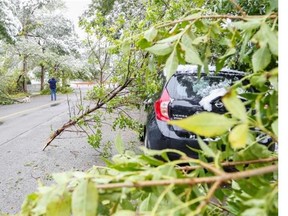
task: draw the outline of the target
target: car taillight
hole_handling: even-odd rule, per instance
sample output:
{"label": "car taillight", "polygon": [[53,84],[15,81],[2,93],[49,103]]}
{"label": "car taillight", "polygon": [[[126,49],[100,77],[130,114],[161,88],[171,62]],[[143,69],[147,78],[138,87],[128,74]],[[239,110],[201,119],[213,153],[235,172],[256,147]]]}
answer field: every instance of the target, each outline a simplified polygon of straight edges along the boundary
{"label": "car taillight", "polygon": [[170,101],[170,97],[166,89],[165,89],[162,94],[160,98],[155,102],[154,106],[156,117],[158,120],[167,121],[169,120],[168,111],[168,106]]}

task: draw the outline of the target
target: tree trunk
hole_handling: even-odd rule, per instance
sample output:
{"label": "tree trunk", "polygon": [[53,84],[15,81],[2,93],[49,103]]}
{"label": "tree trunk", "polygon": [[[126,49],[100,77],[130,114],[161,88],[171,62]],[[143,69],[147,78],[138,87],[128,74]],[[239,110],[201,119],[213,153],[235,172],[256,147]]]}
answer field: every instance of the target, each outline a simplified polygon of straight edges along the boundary
{"label": "tree trunk", "polygon": [[62,87],[66,87],[67,83],[64,70],[62,70]]}
{"label": "tree trunk", "polygon": [[26,81],[27,73],[27,62],[28,56],[26,55],[24,55],[22,69],[23,79],[22,84],[22,88],[25,93],[27,93],[27,85]]}
{"label": "tree trunk", "polygon": [[41,69],[41,73],[40,77],[41,75],[40,80],[40,90],[42,91],[44,88],[44,77],[45,73],[44,69],[45,69],[43,64],[41,63],[40,65]]}
{"label": "tree trunk", "polygon": [[103,80],[103,70],[101,68],[100,75],[100,83],[101,87],[103,87],[103,83],[104,85]]}

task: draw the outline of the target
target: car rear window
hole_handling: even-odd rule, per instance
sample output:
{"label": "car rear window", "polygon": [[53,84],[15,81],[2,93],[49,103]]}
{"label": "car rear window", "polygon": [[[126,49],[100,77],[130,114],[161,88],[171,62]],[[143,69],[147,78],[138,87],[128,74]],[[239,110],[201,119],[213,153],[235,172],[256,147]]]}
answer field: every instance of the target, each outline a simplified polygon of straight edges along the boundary
{"label": "car rear window", "polygon": [[202,98],[208,96],[212,90],[217,89],[226,88],[230,86],[237,80],[240,78],[236,76],[228,76],[216,75],[211,76],[203,75],[199,78],[194,74],[178,74],[173,76],[172,76],[168,83],[167,82],[166,88],[170,96],[175,99],[193,99],[196,97]]}

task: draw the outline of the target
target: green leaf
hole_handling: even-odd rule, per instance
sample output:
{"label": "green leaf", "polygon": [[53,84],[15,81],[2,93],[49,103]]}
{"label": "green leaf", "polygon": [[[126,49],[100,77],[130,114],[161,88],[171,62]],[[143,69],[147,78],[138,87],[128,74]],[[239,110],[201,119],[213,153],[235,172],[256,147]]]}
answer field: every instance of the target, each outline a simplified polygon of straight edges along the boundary
{"label": "green leaf", "polygon": [[150,41],[149,43],[145,38],[141,38],[138,42],[137,40],[137,45],[136,43],[137,47],[141,47],[139,48],[144,49],[150,47],[152,45]]}
{"label": "green leaf", "polygon": [[71,179],[72,175],[72,173],[67,172],[65,173],[54,173],[52,176],[56,183],[59,184],[65,184]]}
{"label": "green leaf", "polygon": [[253,144],[248,146],[239,152],[238,151],[238,155],[235,156],[235,160],[252,160],[260,158],[266,158],[270,156],[271,156],[271,151],[265,146],[261,144],[255,143]]}
{"label": "green leaf", "polygon": [[247,122],[248,117],[247,116],[246,109],[244,105],[241,100],[237,97],[237,95],[235,91],[230,91],[222,98],[223,104],[224,102],[225,107],[232,115],[234,117],[239,119],[243,122]]}
{"label": "green leaf", "polygon": [[181,39],[182,44],[183,44],[187,47],[191,46],[193,41],[192,36],[190,32],[186,32],[185,35],[184,33]]}
{"label": "green leaf", "polygon": [[270,76],[269,80],[271,84],[276,91],[278,91],[278,68],[275,68],[270,71]]}
{"label": "green leaf", "polygon": [[47,208],[51,203],[60,201],[59,200],[59,197],[62,196],[63,193],[65,189],[65,187],[63,184],[60,188],[59,186],[57,187],[55,186],[50,188],[46,187],[42,187],[39,191],[41,194],[39,197],[36,208],[33,209],[33,212],[37,215],[41,215],[47,213]]}
{"label": "green leaf", "polygon": [[145,161],[149,164],[154,166],[158,166],[163,164],[164,162],[160,160],[158,160],[154,157],[153,157],[146,155],[141,155],[140,158]]}
{"label": "green leaf", "polygon": [[235,54],[236,53],[236,49],[235,48],[231,48],[227,50],[225,54],[217,59],[216,64],[216,73],[220,71],[223,67],[225,63],[225,60],[229,57]]}
{"label": "green leaf", "polygon": [[117,134],[115,140],[115,147],[117,151],[119,154],[123,154],[125,149],[124,147],[124,143],[120,134]]}
{"label": "green leaf", "polygon": [[216,64],[216,73],[217,73],[223,68],[225,63],[225,59],[217,59]]}
{"label": "green leaf", "polygon": [[[148,67],[149,71],[154,72],[156,71],[156,66],[155,68],[156,63],[155,65],[155,58],[154,60],[155,56],[154,55],[150,55],[149,59],[148,60]],[[148,76],[149,72],[147,70],[146,73],[146,78],[144,79],[148,80]]]}
{"label": "green leaf", "polygon": [[235,54],[236,53],[236,49],[235,48],[231,48],[229,49],[228,49],[224,55],[219,58],[222,59],[226,59],[230,56]]}
{"label": "green leaf", "polygon": [[248,139],[248,135],[249,129],[248,124],[241,124],[236,126],[235,126],[230,133],[228,139],[232,147],[232,148],[237,149],[245,147],[247,143]]}
{"label": "green leaf", "polygon": [[250,31],[246,31],[243,38],[244,38],[242,43],[239,55],[239,59],[240,59],[242,63],[245,57],[246,57],[245,54],[246,48],[248,45],[248,43],[252,35],[252,32]]}
{"label": "green leaf", "polygon": [[265,23],[264,22],[262,29],[263,27],[264,34],[266,38],[269,45],[269,48],[272,54],[275,54],[273,55],[278,56],[278,36],[275,31],[272,31],[270,27]]}
{"label": "green leaf", "polygon": [[171,43],[179,39],[181,35],[181,33],[178,33],[178,34],[171,36],[167,38],[163,39],[159,41],[156,42],[160,44],[163,43]]}
{"label": "green leaf", "polygon": [[192,45],[199,45],[201,43],[207,43],[208,41],[208,36],[206,35],[202,36],[201,36],[194,39],[192,43],[194,44]]}
{"label": "green leaf", "polygon": [[241,213],[241,216],[253,216],[251,215],[256,216],[260,216],[267,215],[265,210],[262,208],[258,208],[257,207],[253,208],[247,209]]}
{"label": "green leaf", "polygon": [[169,43],[158,44],[158,43],[153,46],[145,49],[147,51],[152,53],[156,55],[163,56],[168,54],[172,52],[173,50],[173,45]]}
{"label": "green leaf", "polygon": [[185,156],[187,155],[183,152],[179,150],[174,149],[170,149],[156,150],[148,149],[144,147],[139,147],[144,153],[145,154],[152,156],[161,155],[163,155],[169,153],[175,153],[180,155],[181,156]]}
{"label": "green leaf", "polygon": [[272,11],[276,9],[278,10],[278,0],[270,0],[270,11]]}
{"label": "green leaf", "polygon": [[237,123],[237,121],[226,117],[223,115],[207,112],[204,112],[197,114],[181,120],[174,120],[167,122],[170,124],[175,125],[184,129],[203,136],[210,137],[221,135],[228,131],[231,127]]}
{"label": "green leaf", "polygon": [[56,201],[52,202],[51,201],[47,207],[47,210],[46,215],[49,216],[60,216],[58,215],[65,216],[70,216],[71,214],[71,198],[69,194],[67,193],[65,193],[61,196],[58,197],[60,198]]}
{"label": "green leaf", "polygon": [[111,216],[133,216],[137,215],[137,213],[133,211],[127,210],[121,210],[119,211],[118,211],[114,214]]}
{"label": "green leaf", "polygon": [[[201,17],[202,13],[201,12],[198,12],[194,13],[184,18],[187,20],[190,19],[197,19]],[[202,2],[200,1],[196,3]]]}
{"label": "green leaf", "polygon": [[267,46],[263,46],[254,53],[252,57],[253,71],[256,72],[260,71],[266,68],[269,64],[271,60],[271,55],[269,49],[268,50]]}
{"label": "green leaf", "polygon": [[165,74],[168,80],[176,71],[178,66],[178,61],[177,52],[175,48],[167,60],[165,65],[164,70],[166,74]]}
{"label": "green leaf", "polygon": [[97,214],[98,200],[98,192],[96,187],[95,184],[87,179],[82,179],[74,191],[72,195],[72,211],[73,215],[90,216],[94,216]]}
{"label": "green leaf", "polygon": [[185,61],[191,64],[201,65],[203,64],[198,52],[197,51],[192,45],[185,45],[184,43],[180,43],[180,44],[182,48],[185,52]]}
{"label": "green leaf", "polygon": [[252,20],[243,21],[233,22],[233,26],[238,29],[245,30],[251,30],[259,28],[262,22],[262,19],[250,19]]}
{"label": "green leaf", "polygon": [[181,46],[182,48],[185,52],[185,61],[189,63],[199,65],[203,65],[202,61],[197,50],[192,44],[193,41],[189,34],[190,33],[186,33],[182,36],[181,41]]}
{"label": "green leaf", "polygon": [[251,77],[250,81],[252,85],[261,89],[261,87],[265,86],[266,81],[267,83],[267,78],[265,74],[263,73],[259,75],[255,75]]}
{"label": "green leaf", "polygon": [[276,136],[278,136],[278,119],[274,121],[271,126],[273,131]]}
{"label": "green leaf", "polygon": [[277,33],[270,28],[268,24],[264,23],[262,23],[260,30],[254,35],[253,40],[256,40],[258,44],[259,42],[260,47],[263,47],[267,45],[265,44],[268,44],[270,50],[273,55],[278,56],[278,37]]}
{"label": "green leaf", "polygon": [[155,194],[151,193],[149,193],[149,195],[140,203],[140,207],[139,208],[140,212],[151,211],[153,208],[157,200],[157,196],[156,198]]}
{"label": "green leaf", "polygon": [[125,55],[126,54],[130,51],[130,45],[129,41],[124,41],[122,44],[121,49]]}
{"label": "green leaf", "polygon": [[29,194],[25,199],[21,207],[21,215],[23,216],[27,216],[31,215],[30,213],[35,205],[35,204],[37,201],[39,197],[39,194],[35,193],[31,193],[33,194]]}
{"label": "green leaf", "polygon": [[157,29],[153,26],[154,27],[152,27],[148,30],[145,32],[144,33],[144,38],[148,40],[146,41],[152,42],[156,37],[158,33]]}
{"label": "green leaf", "polygon": [[207,144],[201,139],[202,138],[198,136],[197,139],[200,146],[206,156],[215,158],[216,156],[214,152],[213,153],[212,149],[209,148],[208,144]]}

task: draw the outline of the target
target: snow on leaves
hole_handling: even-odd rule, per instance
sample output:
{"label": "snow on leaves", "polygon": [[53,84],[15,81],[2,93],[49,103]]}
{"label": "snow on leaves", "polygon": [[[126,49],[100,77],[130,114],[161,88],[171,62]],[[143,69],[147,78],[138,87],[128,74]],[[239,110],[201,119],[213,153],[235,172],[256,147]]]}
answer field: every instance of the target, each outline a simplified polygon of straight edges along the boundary
{"label": "snow on leaves", "polygon": [[12,2],[14,1],[4,0],[0,0],[0,40],[1,38],[5,38],[8,40],[15,40],[15,37],[22,28],[22,26],[18,18],[15,14],[15,4]]}

